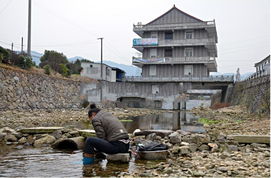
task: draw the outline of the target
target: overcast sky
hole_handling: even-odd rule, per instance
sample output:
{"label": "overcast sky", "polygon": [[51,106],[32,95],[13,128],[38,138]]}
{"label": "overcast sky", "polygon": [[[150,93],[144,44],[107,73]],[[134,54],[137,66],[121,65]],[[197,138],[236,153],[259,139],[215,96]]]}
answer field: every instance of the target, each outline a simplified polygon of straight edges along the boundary
{"label": "overcast sky", "polygon": [[[138,22],[147,23],[166,12],[175,5],[181,10],[204,21],[215,19],[218,36],[218,56],[217,60],[218,68],[218,72],[227,73],[235,73],[239,66],[241,73],[251,72],[255,71],[254,64],[270,54],[270,0],[32,0],[32,51],[43,53],[45,49],[50,50],[55,50],[63,53],[68,57],[80,56],[95,61],[100,59],[100,41],[96,39],[104,36],[104,60],[110,60],[119,63],[131,65],[132,57],[136,55],[137,51],[132,48],[132,39],[138,37],[133,31],[133,25]],[[27,40],[27,14],[28,0],[0,0],[0,45],[7,48],[11,48],[11,41],[15,44],[14,49],[20,50],[21,37],[24,37],[25,45]]]}

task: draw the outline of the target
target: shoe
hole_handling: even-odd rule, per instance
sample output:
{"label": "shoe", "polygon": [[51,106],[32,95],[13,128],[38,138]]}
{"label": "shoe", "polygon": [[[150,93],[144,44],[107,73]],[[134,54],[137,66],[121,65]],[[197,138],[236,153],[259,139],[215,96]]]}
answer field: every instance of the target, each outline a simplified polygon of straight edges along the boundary
{"label": "shoe", "polygon": [[92,157],[83,157],[82,162],[83,160],[83,165],[87,165],[94,164],[94,158]]}

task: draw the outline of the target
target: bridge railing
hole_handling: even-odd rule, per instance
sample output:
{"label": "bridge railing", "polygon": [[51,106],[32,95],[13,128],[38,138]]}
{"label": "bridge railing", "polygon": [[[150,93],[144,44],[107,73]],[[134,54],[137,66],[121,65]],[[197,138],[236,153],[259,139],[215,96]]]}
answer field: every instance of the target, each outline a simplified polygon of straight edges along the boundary
{"label": "bridge railing", "polygon": [[234,76],[226,76],[221,75],[219,76],[199,77],[178,77],[151,77],[133,76],[128,76],[123,79],[123,81],[140,82],[154,82],[152,81],[159,82],[179,82],[177,81],[183,82],[181,81],[188,82],[233,82],[234,80]]}

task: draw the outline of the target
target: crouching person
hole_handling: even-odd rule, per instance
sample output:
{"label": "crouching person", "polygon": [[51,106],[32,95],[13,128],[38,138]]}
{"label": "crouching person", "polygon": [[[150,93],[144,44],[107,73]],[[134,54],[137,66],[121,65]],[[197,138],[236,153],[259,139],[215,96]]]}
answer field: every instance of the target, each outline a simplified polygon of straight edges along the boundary
{"label": "crouching person", "polygon": [[97,137],[90,137],[86,139],[85,146],[83,152],[83,164],[85,165],[92,164],[94,163],[95,153],[100,152],[107,153],[105,154],[127,153],[129,149],[129,137],[127,132],[122,123],[115,117],[110,113],[103,111],[98,108],[97,108],[95,104],[91,104],[90,109],[88,113],[88,116],[91,121],[95,131]]}

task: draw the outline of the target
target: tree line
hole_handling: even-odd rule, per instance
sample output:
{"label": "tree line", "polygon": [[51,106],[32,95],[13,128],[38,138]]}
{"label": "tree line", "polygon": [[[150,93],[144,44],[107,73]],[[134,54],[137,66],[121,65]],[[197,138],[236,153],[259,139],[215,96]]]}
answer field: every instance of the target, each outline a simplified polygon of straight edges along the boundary
{"label": "tree line", "polygon": [[81,63],[83,61],[87,61],[89,60],[83,59],[79,60],[78,58],[75,62],[69,62],[66,56],[62,53],[52,50],[45,50],[44,55],[40,57],[40,62],[39,66],[36,65],[29,56],[28,57],[26,53],[21,53],[19,54],[15,52],[8,49],[6,49],[0,46],[0,63],[2,63],[17,66],[23,69],[29,69],[34,66],[36,67],[43,68],[45,73],[45,74],[49,75],[54,71],[61,74],[61,75],[65,77],[69,77],[72,74],[80,74],[81,70],[82,70]]}

